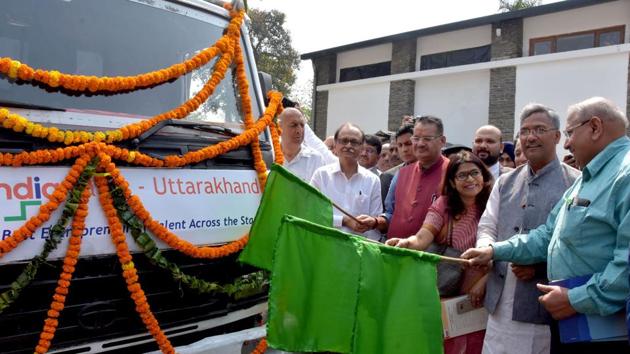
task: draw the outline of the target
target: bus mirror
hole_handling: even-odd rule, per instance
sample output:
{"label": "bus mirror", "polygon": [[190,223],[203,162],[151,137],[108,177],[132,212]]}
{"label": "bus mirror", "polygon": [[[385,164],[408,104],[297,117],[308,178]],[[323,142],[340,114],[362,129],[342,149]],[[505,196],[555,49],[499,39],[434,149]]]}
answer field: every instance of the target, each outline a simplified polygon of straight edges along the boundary
{"label": "bus mirror", "polygon": [[269,99],[267,98],[267,94],[272,88],[272,76],[269,74],[265,72],[259,71],[258,74],[260,84],[264,99],[265,106],[267,106],[269,102]]}

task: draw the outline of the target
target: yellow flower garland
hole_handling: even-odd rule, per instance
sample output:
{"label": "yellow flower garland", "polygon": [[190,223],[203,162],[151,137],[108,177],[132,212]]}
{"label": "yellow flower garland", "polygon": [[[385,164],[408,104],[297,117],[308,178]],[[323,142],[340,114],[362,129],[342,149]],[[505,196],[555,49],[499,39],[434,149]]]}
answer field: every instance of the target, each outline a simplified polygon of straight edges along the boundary
{"label": "yellow flower garland", "polygon": [[[0,154],[0,166],[20,166],[24,164],[46,164],[76,158],[75,164],[64,181],[58,188],[49,202],[40,208],[40,212],[7,238],[0,241],[0,257],[10,252],[32,232],[50,217],[50,213],[65,199],[65,195],[79,176],[80,170],[94,156],[101,156],[101,170],[110,170],[124,182],[122,177],[109,158],[120,159],[133,164],[155,167],[174,167],[187,165],[217,156],[240,146],[251,144],[255,165],[262,189],[266,180],[266,168],[258,140],[259,133],[270,127],[274,149],[279,149],[279,136],[272,119],[282,110],[282,95],[277,92],[269,92],[270,102],[262,117],[254,122],[248,88],[240,45],[240,24],[245,13],[231,11],[232,18],[224,41],[217,42],[217,46],[222,46],[223,55],[216,65],[212,77],[195,97],[174,110],[141,122],[130,125],[117,130],[102,132],[64,131],[54,127],[45,127],[4,109],[0,109],[0,125],[4,128],[68,145],[78,143],[82,144],[64,148],[50,149],[28,152]],[[183,118],[207,100],[233,60],[236,64],[236,80],[245,117],[246,130],[241,134],[221,143],[179,156],[167,156],[164,160],[156,159],[136,151],[130,151],[107,144],[137,136],[162,119]],[[131,297],[146,327],[158,343],[162,351],[169,353],[174,351],[171,344],[160,328],[152,313],[140,286],[135,268],[125,244],[125,238],[121,228],[113,216],[110,221],[113,239],[117,245],[118,254]],[[207,258],[217,258],[241,249],[249,238],[245,237],[221,247],[203,247]],[[57,321],[49,318],[45,321],[36,352],[46,353],[54,336]],[[52,86],[81,87],[86,83],[67,83],[75,76],[62,74],[57,71],[49,71],[45,83]],[[7,62],[3,57],[0,61],[0,72],[5,72],[12,78],[25,76],[24,72],[32,69],[16,61]],[[103,177],[96,177],[96,181],[100,191],[101,203],[107,215],[114,215],[106,192],[107,186]],[[51,305],[56,315],[63,310],[62,297],[56,296]],[[255,353],[265,352],[266,344],[264,340],[256,347]],[[276,162],[281,163],[283,159],[281,150],[276,150]],[[174,242],[183,243],[175,234],[168,234]],[[140,207],[139,200],[133,196],[133,205]],[[74,250],[69,259],[78,257],[78,250]],[[69,278],[64,285],[64,297],[70,282]],[[145,210],[145,219],[151,218]]]}

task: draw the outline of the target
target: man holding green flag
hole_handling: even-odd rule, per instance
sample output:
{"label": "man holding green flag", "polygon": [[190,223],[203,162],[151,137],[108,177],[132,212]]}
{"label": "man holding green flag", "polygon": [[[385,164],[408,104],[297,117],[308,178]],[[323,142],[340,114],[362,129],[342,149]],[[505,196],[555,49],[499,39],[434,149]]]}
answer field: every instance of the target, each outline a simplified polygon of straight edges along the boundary
{"label": "man holding green flag", "polygon": [[278,165],[273,165],[261,203],[250,232],[250,241],[241,255],[241,261],[271,271],[271,285],[269,299],[268,340],[270,347],[295,352],[321,352],[382,354],[415,353],[427,354],[442,353],[442,332],[439,297],[437,292],[435,263],[440,259],[434,255],[386,246],[332,228],[332,202],[317,190]]}
{"label": "man holding green flag", "polygon": [[282,217],[286,214],[293,215],[324,226],[332,226],[332,204],[330,200],[315,188],[306,183],[280,165],[273,164],[269,175],[264,193],[254,221],[250,230],[250,236],[248,244],[241,254],[240,261],[267,270],[271,271],[273,250],[277,239]]}

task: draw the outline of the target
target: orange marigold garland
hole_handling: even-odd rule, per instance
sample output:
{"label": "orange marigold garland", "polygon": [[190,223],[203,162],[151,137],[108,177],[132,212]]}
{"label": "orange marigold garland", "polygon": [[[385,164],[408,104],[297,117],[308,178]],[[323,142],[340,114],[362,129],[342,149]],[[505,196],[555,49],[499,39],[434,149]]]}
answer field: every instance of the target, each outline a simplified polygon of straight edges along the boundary
{"label": "orange marigold garland", "polygon": [[0,241],[0,258],[5,254],[11,251],[21,243],[28,238],[45,222],[49,220],[51,215],[67,197],[68,193],[74,186],[77,182],[79,177],[90,160],[90,156],[85,156],[77,159],[65,178],[55,189],[48,202],[40,207],[38,214],[32,217],[24,224],[16,230],[7,238]]}
{"label": "orange marigold garland", "polygon": [[92,142],[76,146],[71,146],[63,148],[40,150],[15,154],[11,153],[0,153],[0,166],[12,166],[17,167],[25,165],[47,164],[71,159],[86,154],[94,155],[98,151],[105,151],[115,159],[122,160],[137,165],[148,167],[180,167],[215,157],[242,146],[248,145],[258,137],[271,122],[281,108],[282,94],[276,91],[270,91],[268,95],[270,101],[262,117],[255,122],[252,128],[246,130],[241,134],[219,143],[196,151],[189,152],[181,156],[168,156],[163,160],[151,157],[136,151],[132,151],[103,143]]}
{"label": "orange marigold garland", "polygon": [[[190,59],[163,69],[133,76],[121,77],[101,77],[67,74],[52,70],[33,69],[28,65],[8,57],[0,58],[0,72],[12,79],[19,79],[25,81],[35,81],[53,88],[62,87],[69,90],[81,92],[104,93],[130,91],[162,84],[186,74],[206,64],[219,53],[225,53],[229,50],[227,42],[234,33],[228,33],[222,37],[213,45],[203,50]],[[245,15],[244,11],[231,12],[232,18],[228,27],[233,26],[240,27]]]}
{"label": "orange marigold garland", "polygon": [[242,249],[246,244],[248,240],[248,234],[237,240],[221,246],[213,247],[203,246],[199,247],[179,237],[163,226],[151,217],[150,213],[145,209],[139,198],[131,193],[128,183],[107,155],[102,153],[98,156],[101,160],[101,164],[106,172],[109,173],[114,182],[122,191],[130,207],[136,216],[143,222],[147,229],[172,248],[194,258],[204,258],[208,259],[219,258],[235,253]]}
{"label": "orange marigold garland", "polygon": [[252,354],[262,354],[266,351],[267,347],[267,342],[266,338],[262,338],[252,352]]}
{"label": "orange marigold garland", "polygon": [[208,156],[215,156],[248,144],[258,139],[258,137],[271,122],[281,104],[282,94],[273,90],[270,94],[271,100],[264,114],[259,120],[255,122],[252,128],[245,131],[240,135],[223,142],[195,151],[187,153],[181,156],[168,156],[163,160],[166,167],[179,167],[202,161],[211,158]]}
{"label": "orange marigold garland", "polygon": [[[154,338],[163,353],[176,353],[170,342],[161,329],[157,320],[152,313],[146,297],[140,285],[138,275],[129,251],[122,225],[118,218],[117,212],[113,204],[106,178],[101,176],[95,176],[95,180],[99,193],[99,198],[104,212],[108,220],[113,242],[116,248],[118,257],[122,268],[122,272],[132,299],[136,305],[136,309],[147,329]],[[101,167],[105,163],[101,160]]]}
{"label": "orange marigold garland", "polygon": [[280,143],[280,139],[279,137],[281,133],[280,129],[277,124],[278,123],[272,122],[269,127],[272,139],[272,143],[274,148],[275,160],[276,163],[282,165],[284,162],[284,158],[281,147]]}
{"label": "orange marigold garland", "polygon": [[72,223],[72,231],[65,257],[63,261],[63,270],[58,281],[50,308],[47,314],[47,318],[44,322],[44,326],[37,346],[34,353],[46,353],[50,347],[53,338],[58,324],[58,319],[64,307],[65,301],[69,291],[70,284],[75,267],[78,261],[81,248],[81,243],[85,225],[85,220],[88,214],[88,202],[91,195],[91,189],[88,183],[82,194],[81,198]]}
{"label": "orange marigold garland", "polygon": [[[259,135],[269,126],[277,163],[282,163],[283,158],[279,143],[278,129],[273,122],[275,115],[282,110],[280,92],[269,92],[270,101],[262,117],[254,121],[243,57],[240,46],[240,27],[244,13],[231,11],[232,19],[227,28],[227,34],[218,41],[214,47],[206,49],[189,61],[175,65],[165,70],[151,73],[135,82],[130,78],[102,78],[68,75],[53,71],[34,71],[27,66],[6,58],[0,58],[0,73],[6,73],[12,78],[18,77],[23,80],[36,80],[54,87],[60,86],[77,91],[106,91],[105,87],[117,90],[129,90],[159,84],[197,68],[221,53],[215,65],[211,78],[195,96],[178,107],[155,117],[114,130],[102,132],[64,131],[54,127],[45,127],[14,114],[5,109],[0,110],[0,124],[3,128],[68,145],[79,144],[62,148],[16,153],[0,153],[0,166],[16,166],[54,163],[60,161],[77,158],[67,177],[58,185],[48,203],[41,206],[38,215],[30,219],[7,239],[0,241],[0,256],[11,251],[45,222],[64,200],[91,159],[98,155],[100,159],[99,168],[107,171],[123,192],[129,206],[150,231],[167,243],[171,247],[196,258],[217,258],[239,251],[247,243],[248,235],[220,247],[198,247],[172,233],[152,218],[137,196],[132,195],[128,184],[111,160],[122,160],[132,164],[150,167],[180,167],[209,159],[244,145],[251,144],[255,167],[262,189],[265,185],[267,173],[259,142]],[[243,133],[224,142],[179,156],[168,156],[163,161],[138,152],[116,147],[110,143],[136,137],[162,120],[183,118],[196,109],[211,96],[215,88],[223,78],[233,60],[236,65],[236,80],[239,90],[246,129]],[[117,212],[114,207],[106,179],[101,176],[94,178],[98,187],[100,201],[107,218],[127,286],[141,319],[164,353],[174,353],[172,345],[161,329],[151,310],[138,281],[138,277]],[[63,268],[36,351],[40,353],[48,350],[58,324],[59,312],[63,309],[74,268],[79,256],[81,235],[87,208],[85,204],[85,211],[80,206],[73,223],[73,231]],[[257,346],[257,353],[265,352],[266,344],[264,338]]]}
{"label": "orange marigold garland", "polygon": [[[242,52],[239,41],[236,44],[235,56],[236,70],[236,79],[241,99],[241,104],[244,116],[244,121],[246,128],[250,129],[254,126],[254,122],[251,103],[251,99],[249,95],[249,86],[245,70],[245,65]],[[251,141],[251,147],[254,159],[254,165],[263,189],[266,184],[267,174],[267,169],[262,154],[258,137],[257,137]]]}
{"label": "orange marigold garland", "polygon": [[121,141],[137,137],[161,121],[169,119],[182,119],[195,110],[210,97],[225,75],[233,56],[234,48],[230,45],[230,51],[221,56],[216,64],[211,78],[196,95],[179,106],[169,111],[157,115],[149,119],[127,125],[119,129],[102,132],[95,132],[60,130],[54,127],[48,128],[38,123],[34,123],[22,116],[11,112],[5,108],[0,108],[0,126],[6,129],[11,129],[18,133],[24,133],[37,138],[46,139],[51,142],[63,143],[69,145],[77,143],[98,142],[104,141],[109,143]]}

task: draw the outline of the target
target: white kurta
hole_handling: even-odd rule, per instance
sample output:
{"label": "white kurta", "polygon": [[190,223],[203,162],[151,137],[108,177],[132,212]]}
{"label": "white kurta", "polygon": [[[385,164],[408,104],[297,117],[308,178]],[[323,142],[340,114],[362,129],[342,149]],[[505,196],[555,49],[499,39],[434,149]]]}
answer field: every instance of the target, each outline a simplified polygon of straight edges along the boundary
{"label": "white kurta", "polygon": [[512,320],[512,315],[514,296],[516,285],[516,277],[508,264],[505,282],[501,297],[494,313],[489,315],[486,329],[486,333],[483,345],[483,354],[545,354],[550,352],[551,335],[549,326],[539,324],[520,322]]}
{"label": "white kurta", "polygon": [[[551,335],[549,325],[521,322],[512,320],[513,306],[517,278],[511,270],[511,264],[508,264],[505,282],[500,299],[494,313],[489,315],[483,347],[482,354],[545,354],[550,352]],[[497,187],[499,183],[495,183],[484,212],[480,220],[478,230],[477,247],[484,247],[496,241],[497,231],[496,226],[498,221],[500,206],[500,195]]]}

